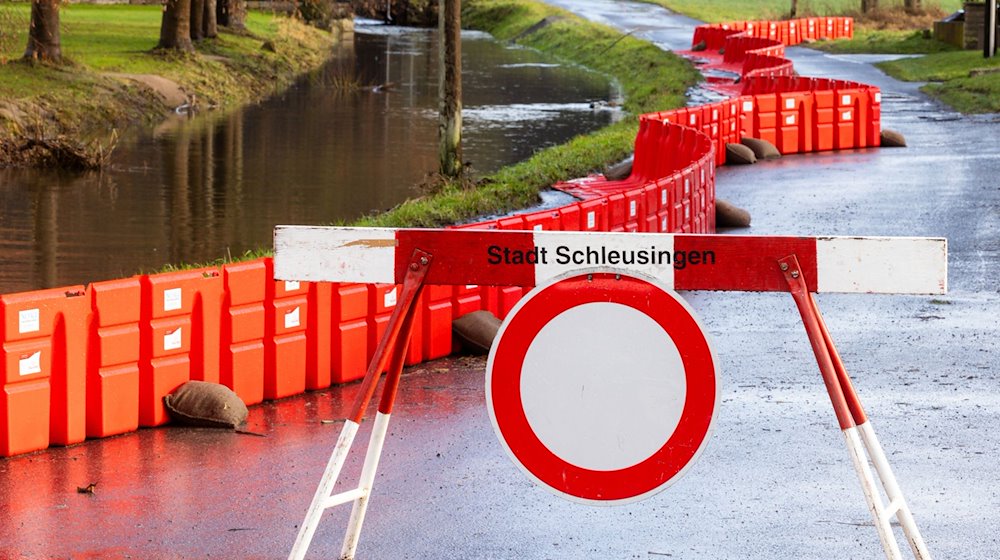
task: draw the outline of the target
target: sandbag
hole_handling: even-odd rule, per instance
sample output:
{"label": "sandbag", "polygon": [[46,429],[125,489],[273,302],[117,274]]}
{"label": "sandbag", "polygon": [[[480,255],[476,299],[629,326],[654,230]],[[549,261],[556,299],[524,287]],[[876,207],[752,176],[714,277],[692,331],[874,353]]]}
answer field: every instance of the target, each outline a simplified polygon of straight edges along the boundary
{"label": "sandbag", "polygon": [[780,158],[781,154],[778,150],[775,145],[765,140],[747,137],[741,138],[741,144],[752,150],[758,160],[763,160]]}
{"label": "sandbag", "polygon": [[907,146],[905,138],[900,132],[888,129],[882,129],[880,135],[880,145],[883,147],[905,147]]}
{"label": "sandbag", "polygon": [[481,355],[488,353],[501,325],[501,321],[489,311],[482,310],[469,313],[453,321],[452,326],[453,333],[465,349],[472,353]]}
{"label": "sandbag", "polygon": [[631,174],[633,166],[633,158],[629,158],[621,162],[608,166],[603,174],[606,179],[610,181],[616,181],[623,180],[629,177]]}
{"label": "sandbag", "polygon": [[163,397],[165,405],[174,421],[184,425],[226,428],[235,428],[245,422],[248,415],[248,410],[244,402],[229,388],[219,384],[200,381],[189,381],[178,387],[174,392]]}
{"label": "sandbag", "polygon": [[719,227],[749,227],[751,222],[751,218],[750,214],[747,210],[740,208],[725,200],[721,199],[716,199],[715,203],[716,209],[716,225]]}
{"label": "sandbag", "polygon": [[727,143],[726,146],[726,163],[730,165],[743,165],[756,163],[757,158],[751,149],[741,144]]}

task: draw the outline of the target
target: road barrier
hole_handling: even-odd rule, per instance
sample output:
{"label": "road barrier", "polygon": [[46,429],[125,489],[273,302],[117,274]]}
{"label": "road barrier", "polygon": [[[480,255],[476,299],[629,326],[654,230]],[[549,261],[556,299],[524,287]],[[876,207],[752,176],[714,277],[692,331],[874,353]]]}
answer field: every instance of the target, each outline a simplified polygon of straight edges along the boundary
{"label": "road barrier", "polygon": [[[162,396],[189,379],[221,382],[235,391],[248,405],[360,379],[393,310],[391,296],[399,287],[320,282],[295,285],[272,281],[270,258],[199,270],[146,275],[83,286],[0,296],[4,317],[4,384],[0,402],[0,455],[7,456],[81,441],[86,437],[106,437],[165,422]],[[731,74],[732,78],[711,77],[708,86],[730,97],[719,102],[641,115],[632,174],[619,182],[595,175],[553,185],[580,200],[558,208],[455,227],[461,228],[545,231],[618,231],[668,233],[714,233],[716,167],[725,163],[725,145],[746,136],[770,140],[784,154],[878,146],[882,98],[877,88],[855,82],[795,76],[791,62],[784,58],[785,46],[812,39],[851,37],[854,23],[848,18],[805,18],[783,22],[743,22],[698,26],[692,44],[705,43],[705,50],[682,53],[700,60],[705,68]],[[503,318],[525,294],[522,287],[463,285],[429,286],[417,304],[411,345],[404,359],[408,365],[452,352],[451,319],[484,308]],[[38,331],[19,333],[18,314],[26,311],[24,326],[33,327],[32,302],[38,302]]]}

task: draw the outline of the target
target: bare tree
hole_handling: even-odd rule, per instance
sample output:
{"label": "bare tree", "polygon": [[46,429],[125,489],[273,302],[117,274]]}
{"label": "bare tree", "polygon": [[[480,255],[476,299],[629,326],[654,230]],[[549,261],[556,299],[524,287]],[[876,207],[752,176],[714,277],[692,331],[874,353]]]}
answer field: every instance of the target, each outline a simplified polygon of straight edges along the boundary
{"label": "bare tree", "polygon": [[190,36],[192,41],[200,41],[204,36],[204,30],[205,0],[190,0]]}
{"label": "bare tree", "polygon": [[218,25],[224,26],[232,30],[246,30],[245,21],[247,9],[245,0],[217,0],[217,9],[216,9]]}
{"label": "bare tree", "polygon": [[157,48],[190,52],[194,51],[190,33],[190,14],[191,0],[165,0],[163,15],[161,21],[160,41]]}
{"label": "bare tree", "polygon": [[25,59],[59,62],[61,61],[61,47],[59,9],[60,0],[32,0],[28,43],[24,55]]}
{"label": "bare tree", "polygon": [[868,13],[874,11],[878,9],[878,0],[862,0],[861,5],[861,9],[862,13]]}
{"label": "bare tree", "polygon": [[460,0],[439,0],[439,32],[441,44],[440,54],[439,103],[440,112],[439,136],[440,174],[453,177],[460,175],[462,168],[461,132],[462,128],[461,101],[461,33]]}
{"label": "bare tree", "polygon": [[922,0],[904,0],[904,8],[907,13],[915,13],[922,12],[923,8],[923,4]]}

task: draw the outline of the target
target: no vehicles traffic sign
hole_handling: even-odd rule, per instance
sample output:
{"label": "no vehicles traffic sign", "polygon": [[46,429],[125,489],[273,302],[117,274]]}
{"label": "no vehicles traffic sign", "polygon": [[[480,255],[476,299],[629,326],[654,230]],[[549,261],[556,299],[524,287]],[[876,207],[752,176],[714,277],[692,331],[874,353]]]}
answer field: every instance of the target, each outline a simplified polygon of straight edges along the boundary
{"label": "no vehicles traffic sign", "polygon": [[625,503],[644,499],[666,488],[687,470],[706,445],[718,409],[719,393],[716,358],[699,322],[683,300],[651,279],[619,274],[612,271],[575,272],[537,287],[519,302],[503,324],[489,356],[486,378],[487,403],[493,427],[511,459],[532,479],[561,496],[577,501],[601,504]]}

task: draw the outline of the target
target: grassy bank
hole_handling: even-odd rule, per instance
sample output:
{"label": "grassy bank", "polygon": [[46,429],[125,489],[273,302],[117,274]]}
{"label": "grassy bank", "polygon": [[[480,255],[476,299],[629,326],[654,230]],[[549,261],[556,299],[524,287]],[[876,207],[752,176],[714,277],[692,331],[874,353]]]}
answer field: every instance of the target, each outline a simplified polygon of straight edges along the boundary
{"label": "grassy bank", "polygon": [[905,81],[924,81],[931,82],[921,88],[927,94],[940,100],[963,113],[981,113],[1000,112],[1000,58],[983,59],[981,51],[958,51],[933,54],[918,58],[905,59],[881,63],[876,65],[892,76]]}
{"label": "grassy bank", "polygon": [[[827,52],[845,54],[877,53],[882,54],[918,54],[927,56],[881,63],[876,65],[892,76],[902,80],[934,82],[923,87],[922,91],[964,113],[1000,112],[1000,73],[997,58],[985,60],[979,51],[961,51],[951,45],[935,40],[928,35],[933,21],[962,7],[962,1],[956,0],[923,1],[925,13],[912,15],[902,11],[902,0],[880,1],[880,12],[867,15],[859,14],[859,0],[799,0],[799,16],[818,15],[848,15],[857,19],[854,39],[816,42],[809,46]],[[788,17],[791,1],[785,0],[644,0],[708,22],[756,19],[779,19]]]}
{"label": "grassy bank", "polygon": [[[58,66],[29,64],[18,60],[27,41],[30,4],[15,3],[0,6],[4,37],[0,48],[0,80],[0,141],[9,147],[29,136],[57,137],[61,135],[76,139],[105,138],[115,129],[137,121],[146,123],[158,121],[180,99],[196,100],[197,106],[227,108],[258,100],[290,85],[298,75],[320,66],[326,58],[332,40],[329,34],[287,18],[259,13],[248,14],[247,26],[249,33],[234,34],[221,28],[219,38],[199,42],[197,55],[169,55],[151,52],[158,40],[162,7],[154,6],[64,4],[61,13],[62,50],[67,63]],[[18,163],[17,154],[0,148],[0,163]],[[161,94],[145,83],[152,81]],[[261,48],[266,41],[272,49]]]}
{"label": "grassy bank", "polygon": [[[641,0],[646,2],[661,5],[673,11],[707,22],[722,22],[746,20],[773,20],[789,18],[791,4],[791,0]],[[848,15],[860,17],[860,0],[799,0],[798,4],[797,17],[824,15]],[[950,13],[962,8],[962,0],[923,0],[924,10]],[[878,5],[887,13],[894,13],[902,10],[903,0],[881,0]],[[876,27],[877,17],[871,24]]]}
{"label": "grassy bank", "polygon": [[477,181],[474,187],[457,182],[445,182],[435,195],[408,201],[385,213],[361,219],[355,225],[376,226],[437,226],[466,221],[485,214],[506,212],[534,204],[538,201],[538,192],[557,181],[584,175],[626,157],[632,150],[637,127],[636,114],[682,106],[686,90],[700,79],[700,74],[687,62],[648,43],[542,3],[526,0],[466,0],[463,4],[463,27],[488,31],[497,38],[540,50],[560,59],[592,68],[615,78],[622,86],[626,96],[625,109],[634,116],[591,134],[579,137],[566,144],[540,151],[531,158]]}

